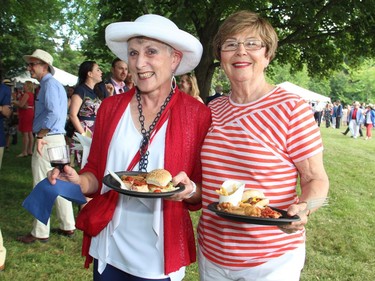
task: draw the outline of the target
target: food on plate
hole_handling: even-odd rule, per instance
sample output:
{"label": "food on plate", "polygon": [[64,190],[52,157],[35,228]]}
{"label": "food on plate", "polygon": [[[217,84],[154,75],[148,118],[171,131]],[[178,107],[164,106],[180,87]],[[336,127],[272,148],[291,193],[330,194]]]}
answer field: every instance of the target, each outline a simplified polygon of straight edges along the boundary
{"label": "food on plate", "polygon": [[161,169],[156,169],[146,174],[146,173],[135,175],[121,175],[121,179],[125,185],[129,190],[141,192],[149,192],[153,193],[162,192],[166,192],[176,190],[177,188],[173,186],[172,181],[171,183],[172,178],[171,174],[167,170]]}
{"label": "food on plate", "polygon": [[244,214],[247,216],[262,217],[262,209],[256,206],[250,204],[247,206],[242,206],[240,207],[244,208]]}
{"label": "food on plate", "polygon": [[261,209],[257,207],[247,204],[245,205],[241,204],[238,206],[234,206],[230,203],[229,202],[225,202],[223,203],[219,203],[217,206],[218,210],[234,214],[241,215],[251,216],[260,217],[261,215]]}
{"label": "food on plate", "polygon": [[171,191],[175,189],[171,181],[172,180],[172,176],[167,170],[161,169],[155,169],[147,174],[146,177],[146,181],[148,185],[149,190],[152,192],[164,192]]}
{"label": "food on plate", "polygon": [[[216,190],[217,193],[221,196],[228,196],[233,195],[237,191],[241,191],[242,194],[244,188],[244,184],[242,182],[231,180],[227,180],[226,182],[225,180],[219,190]],[[241,190],[242,188],[242,192]]]}
{"label": "food on plate", "polygon": [[245,184],[239,181],[231,180],[227,180],[222,183],[220,190],[216,190],[216,191],[219,195],[219,203],[228,202],[229,202],[235,206],[239,204],[241,201],[242,196],[245,186]]}
{"label": "food on plate", "polygon": [[230,203],[225,202],[223,203],[219,203],[217,206],[218,210],[225,212],[227,212],[232,214],[248,216],[266,218],[279,218],[283,215],[281,213],[273,209],[268,206],[263,207],[263,208],[246,203],[242,203],[241,202],[239,206],[234,206]]}
{"label": "food on plate", "polygon": [[245,190],[242,195],[242,199],[239,204],[235,205],[229,202],[220,202],[217,206],[218,210],[234,214],[248,216],[267,218],[278,218],[282,216],[281,213],[273,209],[268,206],[269,200],[261,191],[255,190],[249,189],[251,190]]}
{"label": "food on plate", "polygon": [[144,176],[142,175],[136,175],[132,176],[124,175],[120,177],[122,178],[121,179],[127,188],[130,190],[138,191],[143,192],[149,192],[147,183]]}
{"label": "food on plate", "polygon": [[267,206],[263,209],[261,209],[261,217],[270,218],[279,218],[283,215],[281,213],[273,209],[268,206]]}
{"label": "food on plate", "polygon": [[264,207],[268,205],[269,203],[269,199],[265,197],[264,193],[260,191],[252,189],[247,189],[249,190],[245,190],[242,196],[241,202],[250,204],[254,206],[260,207]]}
{"label": "food on plate", "polygon": [[229,192],[226,187],[223,186],[219,189],[221,190],[216,190],[216,191],[219,195],[226,196],[232,195],[234,193],[238,190],[238,186],[234,185],[233,186],[230,190]]}

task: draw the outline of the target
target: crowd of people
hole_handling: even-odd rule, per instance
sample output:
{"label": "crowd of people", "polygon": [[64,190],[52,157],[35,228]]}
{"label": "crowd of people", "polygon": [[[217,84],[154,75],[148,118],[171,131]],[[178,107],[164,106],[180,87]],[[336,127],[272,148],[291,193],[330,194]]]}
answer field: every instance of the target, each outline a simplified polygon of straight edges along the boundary
{"label": "crowd of people", "polygon": [[[372,131],[375,126],[375,105],[368,103],[361,103],[357,101],[353,101],[351,105],[343,106],[339,100],[332,103],[325,103],[325,107],[322,107],[322,103],[318,103],[314,105],[311,105],[314,115],[315,120],[319,127],[320,127],[321,122],[325,122],[325,128],[331,128],[340,129],[341,126],[347,126],[346,130],[341,134],[346,135],[350,133],[351,138],[357,139],[359,137],[364,137],[365,140],[370,140],[372,137]],[[364,135],[362,129],[366,129],[366,135]]]}
{"label": "crowd of people", "polygon": [[[2,119],[10,119],[11,105],[18,109],[18,129],[22,134],[22,150],[18,157],[32,156],[33,186],[47,176],[52,185],[59,179],[78,184],[83,194],[90,199],[75,218],[71,201],[58,197],[56,204],[59,223],[58,233],[71,238],[78,227],[84,234],[82,250],[87,268],[93,262],[93,280],[183,280],[186,267],[198,259],[200,280],[299,280],[305,261],[306,226],[310,214],[318,209],[307,210],[308,201],[326,197],[329,190],[329,181],[323,163],[323,145],[319,128],[323,121],[327,128],[339,129],[344,125],[353,138],[359,138],[365,125],[367,141],[372,138],[372,130],[375,123],[375,110],[373,105],[356,102],[346,107],[338,100],[333,103],[310,105],[296,95],[267,82],[266,69],[276,55],[278,36],[268,21],[251,11],[239,11],[229,16],[220,27],[213,41],[213,52],[230,83],[230,92],[224,95],[221,84],[216,86],[214,95],[205,101],[201,99],[194,71],[201,59],[203,48],[198,39],[177,27],[172,21],[159,15],[145,14],[134,21],[113,23],[106,28],[106,44],[115,56],[110,69],[111,77],[105,80],[100,65],[93,60],[83,61],[79,67],[77,86],[65,89],[54,77],[53,56],[39,48],[24,58],[31,76],[40,82],[37,92],[27,82],[21,95],[11,103],[10,92],[0,96],[0,163],[6,142]],[[262,191],[269,200],[271,206],[287,211],[290,216],[299,215],[300,221],[284,225],[259,225],[227,220],[209,210],[208,206],[218,200],[217,190],[226,179],[243,182],[246,187]],[[122,195],[101,183],[104,177],[111,171],[139,171],[146,172],[163,167],[172,174],[174,185],[183,184],[186,189],[167,198],[147,199]],[[91,149],[85,165],[81,168],[65,165],[62,171],[51,166],[47,153],[48,148],[69,143],[68,133],[69,129],[80,134],[90,131],[92,135]],[[18,238],[21,243],[48,242],[51,229],[49,223],[44,224],[35,219],[30,232]],[[189,211],[202,210],[197,231],[197,246]],[[0,271],[5,258],[0,231]]]}

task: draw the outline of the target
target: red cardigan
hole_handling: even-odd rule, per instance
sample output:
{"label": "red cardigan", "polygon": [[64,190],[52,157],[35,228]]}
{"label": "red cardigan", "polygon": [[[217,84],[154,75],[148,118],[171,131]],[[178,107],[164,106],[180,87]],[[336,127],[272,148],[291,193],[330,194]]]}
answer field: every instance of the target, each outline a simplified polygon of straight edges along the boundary
{"label": "red cardigan", "polygon": [[[184,170],[191,180],[200,183],[202,179],[201,171],[200,152],[203,141],[211,122],[210,110],[203,104],[177,89],[163,113],[168,115],[168,122],[166,136],[164,167],[174,175]],[[198,210],[202,205],[189,205],[183,202],[164,200],[163,205],[164,233],[164,270],[166,275],[192,263],[196,261],[196,251],[193,227],[188,210]],[[106,98],[102,103],[98,112],[95,125],[95,131],[87,163],[80,173],[90,172],[94,174],[99,183],[103,181],[109,146],[117,125],[135,92],[135,87],[127,93]],[[118,193],[112,190],[100,195],[101,186],[98,191],[77,216],[76,227],[84,232],[84,236],[82,248],[82,253],[86,258],[85,266],[88,267],[93,260],[89,253],[91,238],[101,232],[112,218],[118,198]]]}

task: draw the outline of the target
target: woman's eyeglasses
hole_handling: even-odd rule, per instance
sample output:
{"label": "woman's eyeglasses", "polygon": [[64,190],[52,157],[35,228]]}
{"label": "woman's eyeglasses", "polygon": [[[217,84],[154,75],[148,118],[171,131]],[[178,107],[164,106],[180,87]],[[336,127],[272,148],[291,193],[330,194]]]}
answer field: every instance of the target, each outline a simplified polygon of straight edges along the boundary
{"label": "woman's eyeglasses", "polygon": [[246,50],[251,51],[259,50],[264,47],[265,47],[264,43],[261,41],[259,40],[249,39],[241,42],[239,42],[232,40],[228,41],[230,40],[224,42],[221,47],[221,51],[236,51],[238,48],[240,44],[242,44]]}

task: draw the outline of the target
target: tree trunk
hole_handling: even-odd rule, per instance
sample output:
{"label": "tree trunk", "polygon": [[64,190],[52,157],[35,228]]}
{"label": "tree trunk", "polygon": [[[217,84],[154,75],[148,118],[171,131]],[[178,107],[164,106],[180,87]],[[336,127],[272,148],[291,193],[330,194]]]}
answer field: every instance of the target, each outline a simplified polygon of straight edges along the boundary
{"label": "tree trunk", "polygon": [[[212,45],[213,39],[217,31],[220,24],[220,20],[215,20],[209,19],[203,27],[199,30],[197,30],[198,35],[203,46],[203,52],[202,57],[200,62],[194,71],[195,73],[200,91],[201,98],[205,101],[209,95],[211,88],[212,80],[216,67],[219,65],[218,62],[214,62],[213,49]],[[195,23],[196,28],[200,25]],[[211,16],[214,18],[214,15]]]}

